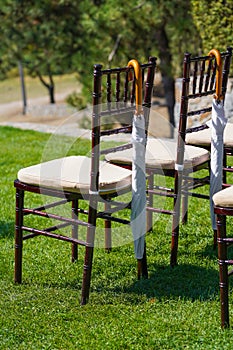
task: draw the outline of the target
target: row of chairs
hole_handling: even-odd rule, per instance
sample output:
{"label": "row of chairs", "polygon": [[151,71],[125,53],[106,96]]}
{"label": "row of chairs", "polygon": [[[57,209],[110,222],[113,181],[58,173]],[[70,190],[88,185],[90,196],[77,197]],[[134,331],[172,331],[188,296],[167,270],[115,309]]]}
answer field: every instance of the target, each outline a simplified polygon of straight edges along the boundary
{"label": "row of chairs", "polygon": [[[192,57],[190,53],[186,53],[184,58],[183,69],[183,76],[180,113],[177,140],[155,139],[148,139],[146,157],[146,172],[148,175],[148,194],[147,219],[148,217],[147,231],[151,230],[153,226],[153,221],[152,217],[153,213],[163,213],[172,216],[172,227],[170,265],[174,267],[177,263],[178,241],[179,234],[181,202],[182,202],[182,216],[183,222],[187,221],[188,204],[187,204],[189,195],[209,200],[209,195],[205,195],[198,193],[195,189],[209,184],[210,176],[209,172],[210,160],[210,148],[198,147],[195,145],[186,145],[186,135],[199,132],[207,126],[201,125],[200,127],[192,126],[195,118],[212,111],[212,97],[215,92],[215,88],[214,83],[217,69],[216,58],[212,56]],[[132,163],[132,150],[121,151],[108,154],[106,158],[110,163],[129,168]],[[221,55],[224,67],[222,75],[222,97],[224,98],[226,91],[232,52],[230,48]],[[156,208],[155,201],[156,196],[164,197],[173,199],[173,209],[169,211],[162,208]],[[161,175],[173,179],[173,187],[157,185],[156,180],[156,175]],[[204,177],[194,177],[193,175],[204,169],[208,171]],[[214,242],[216,245],[216,232]],[[204,108],[202,100],[204,100]]]}
{"label": "row of chairs", "polygon": [[[100,65],[95,65],[93,75],[93,97],[91,151],[91,156],[66,156],[27,167],[19,170],[17,179],[14,183],[16,190],[15,258],[15,283],[22,283],[22,250],[24,241],[41,235],[51,238],[69,242],[72,248],[72,261],[78,260],[78,245],[85,246],[82,287],[81,304],[86,304],[89,298],[95,238],[99,234],[97,222],[104,219],[105,227],[105,247],[110,251],[112,244],[112,222],[129,226],[131,220],[120,217],[122,210],[132,210],[131,203],[133,145],[130,137],[126,144],[106,148],[107,142],[100,142],[104,136],[111,138],[115,134],[125,133],[130,136],[133,129],[133,119],[137,116],[138,106],[141,105],[145,124],[145,134],[147,141],[145,145],[145,174],[147,202],[147,219],[146,232],[153,231],[153,213],[172,215],[172,223],[170,263],[172,267],[177,264],[178,242],[180,221],[187,222],[188,196],[194,196],[209,200],[209,196],[201,194],[194,190],[201,186],[209,186],[210,154],[210,147],[190,140],[186,142],[189,135],[202,132],[207,126],[198,127],[192,123],[195,118],[199,120],[201,115],[211,112],[213,95],[216,89],[216,74],[218,67],[216,56],[209,54],[205,56],[193,57],[187,52],[184,56],[180,116],[176,139],[172,140],[153,138],[153,131],[148,129],[153,93],[154,80],[156,67],[156,57],[150,57],[149,62],[141,65],[135,60],[123,68],[105,69]],[[221,55],[223,66],[221,83],[222,99],[225,96],[229,73],[232,49],[228,48]],[[40,195],[47,199],[49,203],[33,208],[29,207],[26,196],[28,192]],[[138,258],[138,278],[148,276],[145,245],[142,257]],[[156,196],[172,199],[172,211],[156,207]],[[43,219],[43,228],[32,225],[28,219],[32,214]],[[157,183],[158,176],[172,179],[173,186],[162,186]],[[71,214],[68,218],[61,209],[67,202],[71,202]],[[223,245],[220,235],[223,226],[218,217],[218,245]],[[203,177],[194,177],[194,174],[204,169],[207,174]],[[228,211],[220,212],[216,208],[216,215],[230,215]],[[229,145],[225,144],[225,152],[229,155]],[[55,213],[55,208],[60,208],[59,214]],[[204,107],[198,108],[203,99]],[[139,84],[138,74],[141,78],[141,84]],[[71,235],[67,231],[70,226]],[[48,198],[55,198],[52,202]],[[108,127],[110,121],[112,128]]]}

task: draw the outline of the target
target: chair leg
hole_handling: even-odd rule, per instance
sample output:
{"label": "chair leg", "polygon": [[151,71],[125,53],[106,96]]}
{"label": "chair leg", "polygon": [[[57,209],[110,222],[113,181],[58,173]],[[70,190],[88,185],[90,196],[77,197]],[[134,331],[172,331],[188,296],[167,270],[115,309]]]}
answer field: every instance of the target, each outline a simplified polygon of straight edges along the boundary
{"label": "chair leg", "polygon": [[187,180],[184,180],[183,185],[184,194],[182,200],[182,224],[186,224],[188,220],[188,195],[186,193],[188,190],[188,184]]}
{"label": "chair leg", "polygon": [[183,197],[182,208],[182,224],[186,224],[188,220],[188,196],[184,196],[186,197]]}
{"label": "chair leg", "polygon": [[173,210],[174,210],[173,216],[172,227],[171,251],[170,258],[170,263],[171,267],[173,267],[178,264],[177,263],[178,246],[179,230],[180,213],[181,197],[181,196],[181,195],[182,173],[177,171],[175,177],[174,199],[174,206]]}
{"label": "chair leg", "polygon": [[148,279],[148,275],[147,260],[146,246],[146,242],[144,248],[144,252],[142,260],[142,277],[146,279]]}
{"label": "chair leg", "polygon": [[[71,261],[74,262],[78,260],[78,245],[76,243],[72,243]],[[72,200],[72,219],[77,219],[78,217],[78,200]],[[78,226],[76,225],[72,225],[72,238],[78,239]]]}
{"label": "chair leg", "polygon": [[228,276],[227,253],[227,244],[225,240],[226,238],[226,216],[221,215],[217,215],[217,219],[218,251],[219,273],[220,298],[221,306],[221,324],[222,328],[226,328],[229,327],[229,309],[228,286]]}
{"label": "chair leg", "polygon": [[[178,243],[179,229],[179,225],[175,227],[176,228],[172,230],[172,235],[171,248],[170,263],[171,267],[173,267],[177,265],[177,261],[178,247]],[[173,221],[175,221],[174,219]]]}
{"label": "chair leg", "polygon": [[213,249],[216,249],[217,247],[217,230],[213,230]]}
{"label": "chair leg", "polygon": [[[150,174],[148,177],[148,183],[147,190],[148,188],[147,202],[147,206],[149,207],[153,207],[153,195],[150,191],[154,190],[153,189],[154,182],[154,178],[153,174]],[[146,227],[147,232],[148,232],[152,231],[153,221],[153,214],[151,210],[147,210],[147,229]]]}
{"label": "chair leg", "polygon": [[142,259],[137,259],[137,277],[139,281],[141,279],[142,269]]}
{"label": "chair leg", "polygon": [[[224,149],[223,156],[223,169],[227,167],[227,157],[226,152]],[[223,183],[226,184],[227,184],[227,173],[224,169],[223,171]]]}
{"label": "chair leg", "polygon": [[15,230],[15,262],[14,275],[14,279],[15,283],[21,283],[22,281],[22,259],[23,239],[23,234],[22,230],[23,222],[23,216],[24,196],[24,191],[17,189],[16,190],[16,209]]}
{"label": "chair leg", "polygon": [[89,300],[90,286],[91,281],[92,263],[93,261],[94,243],[96,227],[97,210],[98,202],[95,196],[94,196],[90,198],[88,214],[88,223],[86,239],[86,245],[84,262],[83,273],[82,290],[81,301],[81,305],[85,305],[88,301]]}
{"label": "chair leg", "polygon": [[93,256],[93,252],[94,248],[92,247],[87,246],[86,249],[84,264],[83,277],[82,288],[81,305],[86,305],[89,299],[90,285],[91,279],[91,275]]}
{"label": "chair leg", "polygon": [[137,270],[138,280],[142,279],[141,278],[141,277],[145,279],[148,279],[148,275],[147,260],[146,248],[146,244],[145,242],[144,251],[143,257],[142,259],[138,259],[138,272]]}
{"label": "chair leg", "polygon": [[[112,248],[112,244],[111,229],[111,221],[109,220],[105,220],[104,225],[105,223],[105,248],[106,252],[110,252]],[[109,211],[107,210],[110,209],[110,204],[106,202],[105,205],[105,211]]]}

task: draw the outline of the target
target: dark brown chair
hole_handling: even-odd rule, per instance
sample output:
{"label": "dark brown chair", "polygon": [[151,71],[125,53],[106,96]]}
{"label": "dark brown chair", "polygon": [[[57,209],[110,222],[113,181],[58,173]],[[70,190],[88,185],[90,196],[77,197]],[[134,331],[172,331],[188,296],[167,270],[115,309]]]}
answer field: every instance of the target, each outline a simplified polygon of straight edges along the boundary
{"label": "dark brown chair", "polygon": [[217,231],[218,256],[219,270],[219,278],[221,310],[221,325],[224,329],[230,326],[229,311],[229,278],[233,273],[233,271],[228,271],[228,267],[233,265],[233,260],[230,256],[229,251],[230,246],[233,244],[233,235],[229,232],[231,232],[232,222],[227,222],[228,218],[233,216],[233,185],[216,193],[213,197],[214,207],[214,211],[216,215]]}
{"label": "dark brown chair", "polygon": [[[227,187],[229,184],[227,178],[227,174],[232,173],[233,169],[228,160],[230,156],[233,156],[233,123],[227,123],[224,132],[224,151],[223,168],[223,187]],[[204,148],[210,151],[211,145],[211,129],[205,123],[205,128],[197,132],[188,134],[186,138],[186,144]],[[232,48],[228,47],[226,51],[221,54],[223,62],[223,69],[222,92],[222,98],[224,101],[227,87],[230,65],[232,56]],[[206,120],[209,115],[206,116]],[[212,116],[209,114],[210,118]]]}
{"label": "dark brown chair", "polygon": [[[173,266],[177,264],[178,241],[181,212],[181,201],[182,203],[182,214],[183,222],[187,222],[188,195],[209,200],[209,196],[198,193],[195,189],[201,186],[209,185],[209,168],[210,156],[209,151],[203,148],[186,145],[186,134],[200,130],[199,126],[192,125],[192,120],[198,119],[203,113],[210,112],[212,108],[212,97],[215,92],[216,60],[214,56],[206,56],[194,57],[189,53],[184,54],[181,101],[180,114],[179,120],[177,140],[172,140],[148,138],[146,152],[146,170],[148,177],[148,185],[147,189],[148,195],[147,217],[148,219],[147,228],[149,232],[153,225],[153,213],[167,214],[172,216],[172,230],[170,264]],[[132,158],[132,153],[128,150],[112,154],[108,154],[107,159],[109,162],[123,166],[130,166]],[[168,211],[163,208],[157,208],[155,200],[156,196],[171,198],[173,201],[173,209]],[[156,175],[161,175],[167,178],[173,179],[173,187],[167,185],[163,186],[156,183]],[[223,83],[225,87],[229,71],[229,52],[221,54],[226,60],[226,68],[223,72]],[[194,178],[194,174],[206,168],[206,175],[201,177],[199,176]],[[199,105],[205,101],[205,108]]]}
{"label": "dark brown chair", "polygon": [[[130,221],[120,215],[121,211],[126,208],[130,209],[131,191],[131,170],[121,168],[103,161],[99,158],[108,151],[101,146],[107,142],[100,142],[102,136],[110,136],[110,140],[116,134],[122,132],[130,134],[132,130],[132,119],[138,101],[135,101],[135,92],[143,95],[143,107],[146,124],[148,124],[156,63],[156,58],[150,58],[148,63],[139,65],[142,76],[142,86],[140,91],[135,77],[130,84],[128,79],[133,73],[135,67],[129,66],[121,68],[103,70],[101,65],[94,65],[93,80],[92,144],[91,157],[78,156],[69,156],[30,166],[19,170],[17,179],[14,183],[16,190],[15,254],[15,283],[22,283],[22,256],[23,242],[29,239],[40,236],[56,239],[70,243],[72,247],[72,261],[76,261],[78,257],[78,245],[85,247],[85,255],[83,271],[81,305],[88,302],[90,288],[93,254],[98,219],[105,220],[106,233],[108,235],[111,222],[129,225]],[[33,208],[23,205],[27,195],[31,203],[30,197],[31,193],[48,198],[54,197],[54,201],[39,207]],[[71,215],[67,217],[63,214],[53,213],[56,209],[66,204],[67,202],[71,203]],[[31,216],[38,216],[44,220],[42,228],[38,226],[37,220],[32,220]],[[139,261],[139,273],[146,276],[147,272],[143,266],[142,261]],[[86,229],[84,240],[79,235],[79,227]],[[106,131],[107,120],[112,124],[117,126]],[[129,194],[124,203],[121,196],[127,192]],[[87,201],[88,209],[81,205]],[[51,219],[57,223],[51,225]],[[119,127],[119,123],[125,125]],[[31,217],[29,223],[27,217]]]}

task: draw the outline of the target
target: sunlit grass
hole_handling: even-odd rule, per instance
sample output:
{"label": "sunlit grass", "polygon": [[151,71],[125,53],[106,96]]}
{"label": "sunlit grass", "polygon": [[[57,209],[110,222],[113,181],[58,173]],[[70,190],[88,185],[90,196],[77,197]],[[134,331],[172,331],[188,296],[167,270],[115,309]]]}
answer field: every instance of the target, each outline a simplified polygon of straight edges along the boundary
{"label": "sunlit grass", "polygon": [[[94,255],[93,272],[89,304],[83,307],[79,305],[80,300],[84,249],[79,249],[79,261],[73,265],[70,261],[70,244],[40,237],[24,243],[23,280],[22,285],[14,285],[13,280],[14,258],[14,239],[15,193],[13,182],[20,168],[41,161],[43,151],[48,142],[50,135],[5,127],[0,129],[1,168],[0,248],[0,349],[36,349],[88,349],[130,349],[134,350],[175,349],[210,349],[233,349],[232,330],[222,331],[220,327],[220,312],[217,253],[213,248],[213,236],[210,224],[208,202],[191,198],[189,202],[189,219],[187,225],[181,226],[179,246],[178,266],[172,269],[169,265],[171,230],[171,218],[165,215],[156,217],[152,233],[147,236],[147,249],[149,273],[149,280],[136,281],[136,262],[134,258],[132,242],[114,249],[108,255],[104,249],[96,248]],[[90,142],[86,140],[78,140],[70,150],[70,154],[86,154],[90,146]],[[38,200],[32,195],[29,200],[33,203]],[[62,142],[69,142],[65,137]],[[231,317],[233,323],[232,310]]]}

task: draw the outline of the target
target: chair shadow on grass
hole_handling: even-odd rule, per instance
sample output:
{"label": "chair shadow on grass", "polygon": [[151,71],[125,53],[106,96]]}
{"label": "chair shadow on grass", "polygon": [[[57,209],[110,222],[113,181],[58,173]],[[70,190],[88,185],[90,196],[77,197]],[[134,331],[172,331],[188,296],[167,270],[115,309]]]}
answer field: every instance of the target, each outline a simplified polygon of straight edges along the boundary
{"label": "chair shadow on grass", "polygon": [[[196,300],[201,301],[208,301],[219,297],[219,277],[217,251],[210,242],[205,248],[195,252],[196,262],[180,262],[172,269],[169,264],[162,264],[148,260],[148,266],[149,278],[145,279],[137,280],[135,274],[130,282],[127,285],[127,277],[120,281],[111,282],[111,275],[108,285],[105,283],[101,285],[99,281],[95,286],[95,290],[101,291],[105,296],[105,303],[109,299],[111,304],[113,299],[120,300],[126,303],[133,304],[153,300],[157,300],[162,301],[170,299],[181,299],[188,300],[192,302]],[[130,274],[135,273],[131,270]]]}
{"label": "chair shadow on grass", "polygon": [[[149,279],[136,280],[136,273],[132,282],[127,282],[127,278],[121,281],[121,278],[116,280],[111,273],[107,284],[106,278],[99,276],[98,281],[93,280],[92,292],[95,291],[95,296],[94,298],[97,303],[112,304],[114,300],[130,304],[140,303],[144,300],[152,300],[181,299],[193,301],[197,300],[204,301],[211,300],[219,296],[219,280],[217,256],[217,251],[212,248],[214,247],[210,244],[203,250],[196,252],[200,257],[200,261],[204,261],[206,256],[213,267],[213,261],[216,261],[216,269],[204,265],[184,264],[180,263],[172,269],[169,265],[161,265],[148,263],[149,273]],[[75,275],[63,279],[59,283],[55,278],[51,279],[46,277],[42,282],[39,276],[34,276],[30,281],[26,278],[23,282],[24,285],[37,285],[38,283],[47,288],[49,287],[61,289],[77,290],[78,292],[81,288],[81,281],[79,277],[82,272],[82,256],[80,259],[73,267],[77,271]],[[14,231],[14,223],[8,223],[0,222],[0,229],[3,228],[3,235],[11,237]],[[91,293],[90,299],[93,297]]]}
{"label": "chair shadow on grass", "polygon": [[[200,263],[202,260],[204,265],[198,264],[180,263],[172,269],[169,265],[161,265],[148,263],[149,275],[148,279],[135,280],[130,286],[108,288],[108,292],[113,293],[118,298],[123,298],[125,302],[133,303],[137,300],[142,300],[142,296],[149,300],[158,300],[175,299],[179,298],[192,301],[198,300],[202,301],[211,300],[219,296],[219,274],[218,267],[217,248],[214,249],[211,243],[205,247],[205,249],[195,253],[199,256]],[[213,268],[213,261],[215,264],[216,268]],[[208,266],[209,261],[212,266]],[[101,291],[101,286],[98,287]]]}
{"label": "chair shadow on grass", "polygon": [[[149,273],[149,278],[137,281],[135,273],[131,282],[125,276],[121,281],[121,275],[116,278],[111,271],[107,278],[103,271],[100,275],[95,268],[91,289],[90,299],[94,298],[92,294],[95,291],[95,303],[112,304],[114,300],[130,304],[140,303],[146,300],[152,300],[181,299],[193,301],[197,300],[204,301],[215,299],[219,294],[219,278],[217,256],[216,252],[210,244],[205,250],[198,253],[202,261],[206,255],[213,267],[213,260],[216,260],[216,269],[210,266],[203,265],[203,266],[192,264],[180,263],[172,269],[169,265],[160,265],[156,263],[148,263]],[[53,278],[51,279],[51,271],[44,271],[48,276],[44,279],[39,276],[39,272],[36,267],[35,275],[28,279],[24,278],[23,285],[37,285],[38,283],[45,288],[49,287],[54,288],[80,291],[81,287],[81,278],[83,261],[80,255],[80,260],[72,266],[70,273],[64,275],[68,278],[56,279],[56,273],[53,269]],[[106,271],[111,262],[106,262]],[[129,274],[137,272],[130,269]],[[69,269],[69,262],[67,262],[67,272]],[[124,275],[128,275],[125,269]],[[104,256],[100,256],[100,261]],[[32,273],[31,268],[28,268]]]}
{"label": "chair shadow on grass", "polygon": [[[157,266],[154,270],[150,270],[148,279],[135,280],[132,284],[125,282],[121,284],[111,286],[111,280],[108,286],[105,281],[102,285],[101,280],[101,276],[99,281],[93,283],[90,300],[94,300],[98,304],[111,304],[117,302],[122,302],[128,304],[137,304],[142,302],[155,300],[160,301],[181,299],[193,302],[196,300],[201,301],[206,301],[216,299],[219,294],[219,284],[218,271],[193,265],[181,264],[172,269],[168,265],[167,267]],[[42,282],[34,276],[32,280],[24,280],[23,285],[38,287],[38,283],[45,288],[54,288],[62,291],[69,290],[80,292],[81,286],[81,280],[76,277],[61,281],[60,283],[47,279]]]}
{"label": "chair shadow on grass", "polygon": [[198,300],[205,301],[216,297],[219,292],[219,280],[218,271],[208,268],[187,264],[180,264],[174,268],[158,266],[152,271],[149,271],[149,278],[147,279],[137,281],[128,287],[124,288],[124,292],[127,295],[129,300],[132,295],[137,296],[143,295],[150,299],[163,300],[169,298],[175,299],[180,298],[193,301]]}
{"label": "chair shadow on grass", "polygon": [[4,221],[0,220],[0,240],[6,238],[13,238],[14,236],[14,227],[15,223],[12,221]]}

